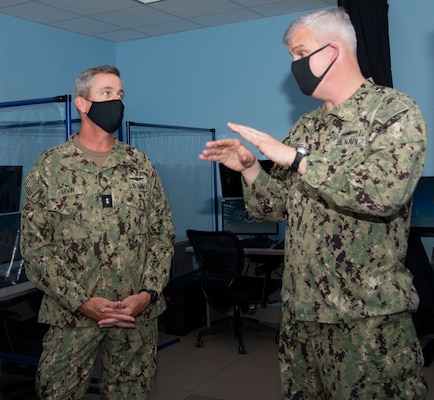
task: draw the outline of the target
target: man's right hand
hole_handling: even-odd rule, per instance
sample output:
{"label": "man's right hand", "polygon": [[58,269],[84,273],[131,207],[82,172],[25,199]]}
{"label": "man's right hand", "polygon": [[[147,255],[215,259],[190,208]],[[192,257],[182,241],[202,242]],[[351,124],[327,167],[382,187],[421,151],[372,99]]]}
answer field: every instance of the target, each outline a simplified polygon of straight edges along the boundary
{"label": "man's right hand", "polygon": [[222,140],[213,141],[206,143],[207,149],[203,150],[199,157],[202,160],[215,161],[219,161],[232,170],[241,172],[247,184],[250,185],[256,178],[261,168],[262,168],[255,156],[239,139],[220,139]]}
{"label": "man's right hand", "polygon": [[206,148],[199,156],[200,160],[211,161],[219,161],[229,168],[235,171],[243,171],[253,166],[256,160],[256,158],[252,152],[238,139],[219,139],[221,140],[211,141],[206,143]]}
{"label": "man's right hand", "polygon": [[114,302],[101,297],[93,297],[82,304],[77,310],[98,322],[101,327],[112,327],[135,328],[135,318],[130,313],[130,309],[122,305],[121,301]]}

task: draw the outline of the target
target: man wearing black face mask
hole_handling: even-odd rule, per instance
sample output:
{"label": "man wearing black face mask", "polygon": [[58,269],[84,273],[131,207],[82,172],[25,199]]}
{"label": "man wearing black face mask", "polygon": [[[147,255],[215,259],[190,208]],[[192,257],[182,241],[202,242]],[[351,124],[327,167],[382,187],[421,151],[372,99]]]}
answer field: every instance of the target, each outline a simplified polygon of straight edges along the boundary
{"label": "man wearing black face mask", "polygon": [[148,157],[140,151],[117,140],[114,133],[122,122],[124,92],[118,69],[111,66],[102,66],[84,70],[75,81],[75,104],[81,118],[81,130],[65,143],[44,152],[35,163],[24,184],[25,197],[22,212],[22,250],[27,276],[44,294],[39,313],[39,321],[49,325],[36,377],[36,388],[41,399],[84,399],[95,361],[99,356],[102,362],[100,389],[103,399],[146,399],[153,383],[156,369],[157,318],[166,308],[161,293],[168,280],[173,252],[174,232],[170,209],[159,178]]}
{"label": "man wearing black face mask", "polygon": [[246,126],[229,123],[229,128],[256,147],[276,164],[270,174],[265,173],[251,151],[238,139],[226,139],[210,142],[199,157],[204,160],[216,160],[242,173],[244,197],[247,207],[256,220],[287,221],[285,244],[285,268],[282,280],[282,315],[279,354],[283,399],[372,399],[377,398],[424,399],[427,389],[422,373],[423,357],[411,316],[418,306],[418,297],[409,271],[404,266],[406,252],[412,193],[422,172],[427,144],[426,121],[412,98],[393,89],[379,86],[361,74],[356,55],[356,36],[348,16],[342,9],[329,9],[302,16],[291,24],[284,35],[284,41],[293,57],[292,72],[302,92],[323,101],[320,107],[302,116],[292,128],[282,143],[267,134]]}

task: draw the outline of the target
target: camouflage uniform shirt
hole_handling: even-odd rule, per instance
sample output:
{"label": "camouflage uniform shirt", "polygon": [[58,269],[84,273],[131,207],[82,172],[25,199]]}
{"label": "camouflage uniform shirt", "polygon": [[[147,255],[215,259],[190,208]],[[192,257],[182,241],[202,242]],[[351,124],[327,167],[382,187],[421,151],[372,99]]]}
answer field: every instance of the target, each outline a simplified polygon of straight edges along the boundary
{"label": "camouflage uniform shirt", "polygon": [[[22,212],[22,250],[27,276],[44,294],[39,314],[39,322],[68,327],[88,326],[97,323],[76,310],[84,302],[93,297],[104,297],[113,301],[122,300],[143,288],[152,289],[160,293],[168,280],[173,252],[174,228],[168,203],[159,178],[148,157],[138,150],[117,140],[102,168],[98,168],[93,161],[74,145],[72,139],[67,142],[46,151],[38,158],[24,183],[25,197]],[[155,317],[164,311],[165,303],[161,297],[155,305],[149,307],[136,318],[137,322]]]}
{"label": "camouflage uniform shirt", "polygon": [[412,282],[412,276],[403,264],[406,254],[412,194],[423,167],[427,144],[425,120],[413,99],[395,90],[375,85],[370,78],[348,99],[324,116],[323,106],[302,116],[290,131],[284,142],[292,147],[303,146],[311,152],[307,159],[306,173],[302,176],[282,167],[274,168],[271,178],[262,170],[251,187],[244,186],[246,205],[256,218],[278,221],[288,219],[285,241],[285,268],[283,278],[282,299],[284,308],[289,311],[300,321],[335,323],[367,317],[397,313],[418,308],[418,297]]}

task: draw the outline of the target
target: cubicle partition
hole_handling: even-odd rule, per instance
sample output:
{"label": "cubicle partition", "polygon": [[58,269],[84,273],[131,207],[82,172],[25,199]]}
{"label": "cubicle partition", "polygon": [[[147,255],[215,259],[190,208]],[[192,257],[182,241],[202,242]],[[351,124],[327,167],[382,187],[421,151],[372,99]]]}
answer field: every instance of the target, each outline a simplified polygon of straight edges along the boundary
{"label": "cubicle partition", "polygon": [[[71,95],[63,95],[46,98],[0,103],[0,182],[2,193],[0,201],[0,344],[0,370],[9,374],[0,378],[0,388],[6,381],[11,386],[15,378],[8,363],[18,363],[20,370],[27,372],[26,368],[20,363],[27,365],[36,363],[41,349],[41,343],[45,328],[36,324],[36,319],[41,295],[32,283],[28,281],[24,272],[19,248],[20,230],[19,222],[22,199],[22,183],[37,158],[44,150],[66,141],[72,132],[71,109]],[[18,386],[32,385],[32,378],[25,380],[19,375]]]}
{"label": "cubicle partition", "polygon": [[163,186],[170,204],[176,231],[176,243],[186,241],[186,229],[190,228],[208,230],[218,230],[218,214],[216,168],[216,162],[206,162],[199,160],[198,156],[205,147],[206,142],[215,139],[215,130],[213,129],[147,124],[128,121],[126,125],[126,142],[139,149],[149,156],[162,181]]}
{"label": "cubicle partition", "polygon": [[4,103],[0,103],[0,165],[19,165],[23,166],[23,178],[27,175],[34,162],[41,152],[53,146],[65,141],[71,134],[71,95],[62,95],[53,97]]}
{"label": "cubicle partition", "polygon": [[[19,213],[21,209],[22,195],[22,182],[27,175],[36,159],[42,151],[65,141],[71,135],[71,95],[66,95],[52,97],[3,103],[0,103],[0,166],[2,173],[2,185],[8,193],[2,194],[2,205],[0,211],[0,225],[2,241],[0,247],[0,253],[4,253],[10,250],[10,255],[0,254],[0,281],[1,287],[9,286],[8,283],[13,284],[20,282],[24,276],[20,271],[19,234]],[[21,286],[2,291],[0,300],[10,296],[12,292],[20,293]],[[7,200],[14,197],[14,201],[7,204]],[[16,171],[20,172],[18,177]],[[13,180],[11,174],[13,170]]]}

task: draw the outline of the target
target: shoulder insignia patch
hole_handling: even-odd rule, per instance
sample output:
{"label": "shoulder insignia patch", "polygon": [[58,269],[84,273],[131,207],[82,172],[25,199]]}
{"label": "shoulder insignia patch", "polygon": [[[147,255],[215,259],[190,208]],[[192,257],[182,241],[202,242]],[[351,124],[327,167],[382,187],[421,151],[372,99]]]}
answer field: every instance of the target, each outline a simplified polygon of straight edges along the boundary
{"label": "shoulder insignia patch", "polygon": [[24,190],[26,194],[29,198],[31,198],[37,193],[40,191],[40,187],[37,183],[33,175],[29,175],[25,181],[23,187]]}
{"label": "shoulder insignia patch", "polygon": [[379,122],[384,124],[394,116],[398,114],[407,110],[408,106],[400,101],[396,100],[390,104],[386,107],[381,109],[380,110],[376,115],[375,113],[375,119]]}

